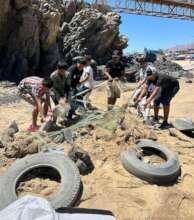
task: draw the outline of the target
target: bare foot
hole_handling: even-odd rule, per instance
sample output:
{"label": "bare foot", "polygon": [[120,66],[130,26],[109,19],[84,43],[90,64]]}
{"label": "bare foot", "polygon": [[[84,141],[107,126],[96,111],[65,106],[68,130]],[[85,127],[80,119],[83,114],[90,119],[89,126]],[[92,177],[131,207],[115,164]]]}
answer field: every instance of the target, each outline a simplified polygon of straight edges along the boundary
{"label": "bare foot", "polygon": [[29,129],[28,127],[27,130],[29,132],[37,132],[39,130],[40,126],[36,126],[30,125]]}

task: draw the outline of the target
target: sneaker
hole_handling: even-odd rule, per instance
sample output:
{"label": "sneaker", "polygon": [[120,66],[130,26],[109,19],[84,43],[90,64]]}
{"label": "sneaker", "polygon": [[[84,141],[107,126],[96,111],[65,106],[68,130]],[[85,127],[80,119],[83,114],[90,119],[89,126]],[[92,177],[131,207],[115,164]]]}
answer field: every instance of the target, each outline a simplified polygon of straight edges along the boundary
{"label": "sneaker", "polygon": [[163,129],[168,129],[172,126],[167,122],[163,122],[159,127],[159,129],[165,130]]}
{"label": "sneaker", "polygon": [[159,124],[159,119],[154,117],[149,120],[153,123],[151,124],[157,125],[155,124]]}
{"label": "sneaker", "polygon": [[110,111],[112,111],[114,106],[112,105],[108,105],[108,106],[107,110]]}

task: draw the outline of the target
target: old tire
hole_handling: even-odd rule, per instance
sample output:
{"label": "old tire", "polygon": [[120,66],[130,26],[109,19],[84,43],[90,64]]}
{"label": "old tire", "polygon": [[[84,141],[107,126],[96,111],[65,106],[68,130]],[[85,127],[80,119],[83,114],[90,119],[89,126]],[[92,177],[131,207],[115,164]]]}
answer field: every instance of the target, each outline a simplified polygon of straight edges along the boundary
{"label": "old tire", "polygon": [[52,153],[39,153],[34,155],[25,157],[25,158],[16,161],[7,171],[4,176],[2,176],[0,183],[0,209],[2,209],[17,199],[16,190],[16,185],[19,179],[26,173],[35,168],[48,167],[54,168],[59,174],[61,179],[60,182],[61,182],[60,187],[57,193],[52,196],[49,200],[53,208],[68,207],[75,203],[79,193],[81,184],[79,171],[73,161],[72,161],[67,157],[58,154]]}
{"label": "old tire", "polygon": [[145,151],[146,150],[156,152],[166,159],[166,162],[162,163],[163,164],[156,165],[144,163],[138,155],[137,150],[134,149],[125,151],[121,153],[121,160],[124,167],[127,171],[138,177],[151,183],[160,184],[158,185],[169,184],[174,183],[177,179],[181,172],[179,161],[176,155],[165,147],[158,143],[150,140],[143,140],[143,139],[137,144],[137,149]]}
{"label": "old tire", "polygon": [[187,118],[179,118],[177,119],[172,123],[175,128],[180,131],[194,131],[194,124],[192,120],[193,119]]}

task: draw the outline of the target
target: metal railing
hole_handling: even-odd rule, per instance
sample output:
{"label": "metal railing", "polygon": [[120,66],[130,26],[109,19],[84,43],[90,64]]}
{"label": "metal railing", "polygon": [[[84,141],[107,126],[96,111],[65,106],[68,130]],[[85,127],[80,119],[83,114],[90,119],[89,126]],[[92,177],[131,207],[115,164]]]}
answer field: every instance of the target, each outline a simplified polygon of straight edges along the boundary
{"label": "metal railing", "polygon": [[181,19],[194,20],[194,0],[82,0],[78,2],[80,2],[90,4],[90,6],[94,8],[99,6],[109,8],[116,12],[121,13],[125,13],[142,15],[155,16],[170,18]]}

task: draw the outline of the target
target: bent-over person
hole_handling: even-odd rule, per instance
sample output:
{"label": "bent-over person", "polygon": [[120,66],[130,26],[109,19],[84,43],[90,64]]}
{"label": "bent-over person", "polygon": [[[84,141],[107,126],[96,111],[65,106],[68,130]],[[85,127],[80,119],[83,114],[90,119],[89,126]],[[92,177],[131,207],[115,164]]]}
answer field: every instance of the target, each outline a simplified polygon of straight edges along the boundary
{"label": "bent-over person", "polygon": [[29,103],[34,106],[34,108],[32,112],[32,123],[28,129],[26,129],[30,132],[35,132],[40,128],[37,124],[38,113],[41,117],[41,122],[44,122],[48,112],[48,110],[50,106],[50,98],[49,89],[52,88],[53,83],[51,79],[47,78],[43,79],[39,77],[34,76],[32,77],[28,77],[23,79],[18,86],[18,90],[19,96]]}
{"label": "bent-over person", "polygon": [[153,84],[155,87],[152,93],[145,103],[145,107],[149,105],[153,99],[154,101],[154,122],[158,124],[159,118],[158,116],[159,112],[159,107],[161,103],[163,106],[164,117],[163,118],[163,122],[160,126],[161,129],[166,129],[170,127],[168,123],[168,119],[170,110],[170,105],[172,98],[176,95],[179,90],[180,89],[178,80],[171,76],[170,76],[163,74],[159,74],[155,72],[151,75],[147,77],[147,81],[143,91],[141,95],[140,96],[140,100],[147,91],[150,85]]}

